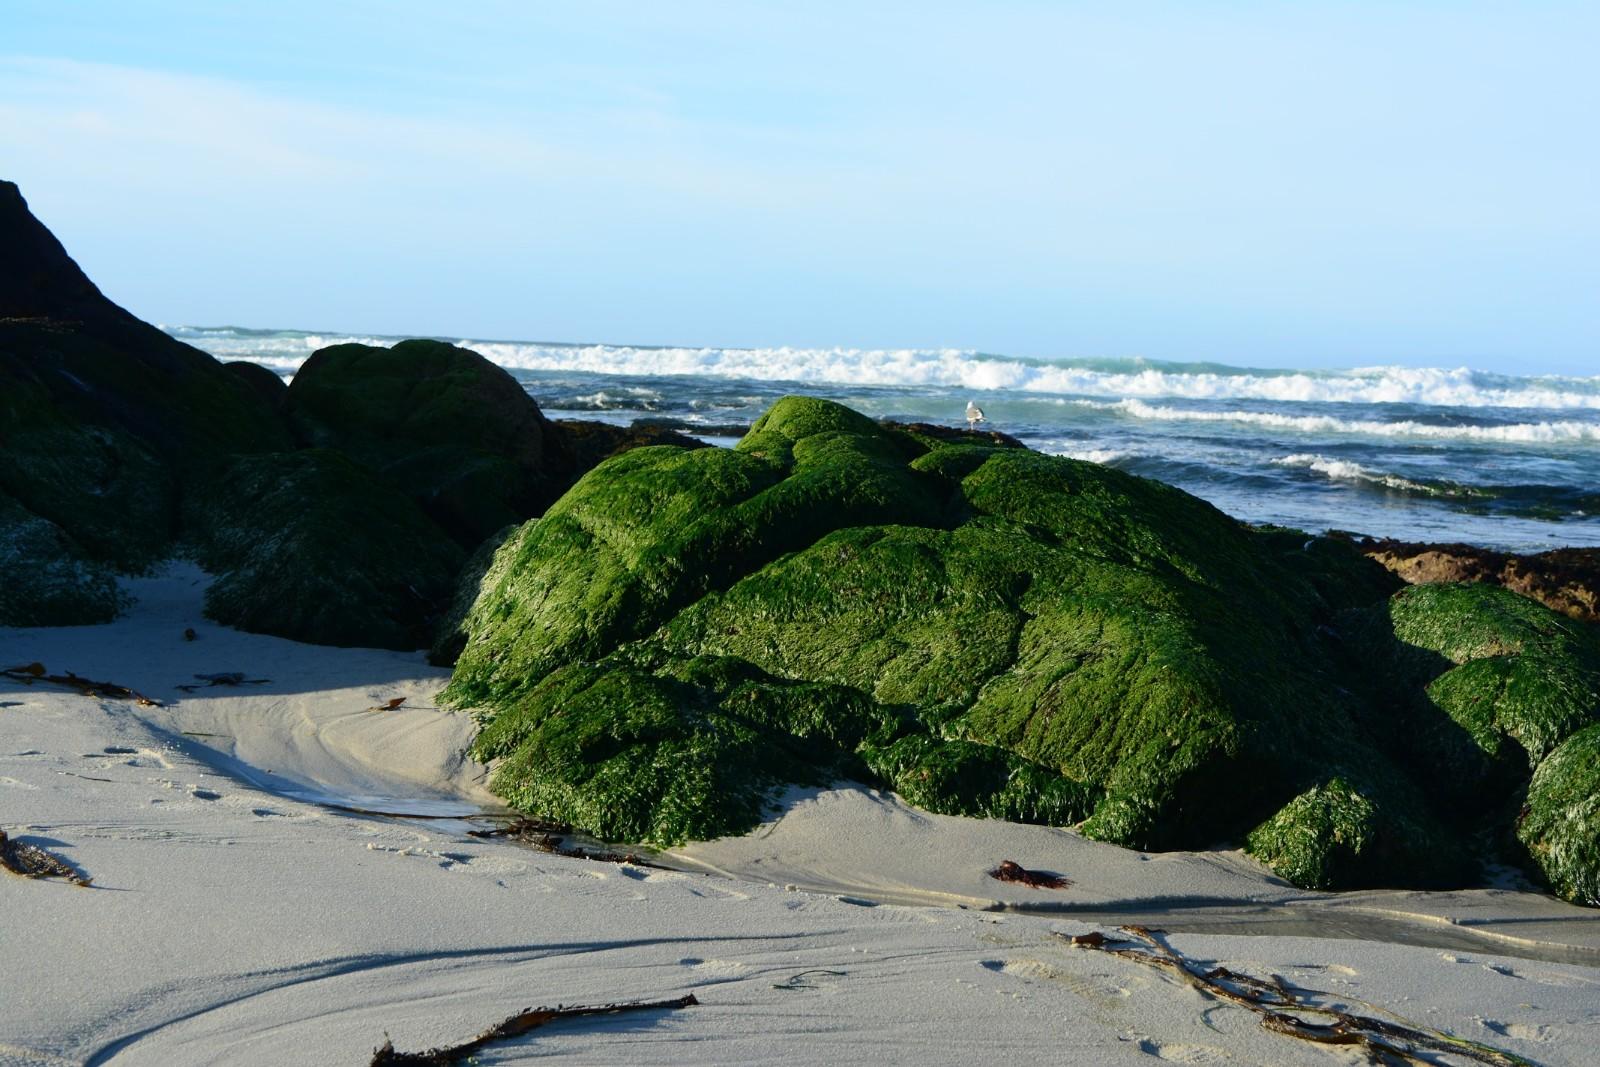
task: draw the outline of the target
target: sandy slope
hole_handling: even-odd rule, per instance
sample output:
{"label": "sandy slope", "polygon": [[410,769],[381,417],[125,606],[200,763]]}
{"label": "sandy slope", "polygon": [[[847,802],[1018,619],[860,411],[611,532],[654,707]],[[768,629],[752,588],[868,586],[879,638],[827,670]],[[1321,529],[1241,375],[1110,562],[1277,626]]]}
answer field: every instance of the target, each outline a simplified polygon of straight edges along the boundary
{"label": "sandy slope", "polygon": [[[430,707],[443,675],[410,654],[317,648],[219,629],[199,619],[200,574],[178,567],[133,585],[140,605],[110,627],[0,632],[0,658],[127,684],[172,706],[150,710],[52,688],[0,683],[0,828],[57,852],[94,877],[95,889],[0,877],[0,1064],[359,1064],[387,1032],[402,1049],[462,1038],[527,1004],[698,995],[702,1007],[553,1028],[480,1057],[490,1064],[561,1054],[581,1063],[980,1062],[1340,1064],[1356,1058],[1263,1032],[1248,1012],[1212,1003],[1132,963],[1066,946],[1052,932],[1136,917],[1171,929],[1268,931],[1267,935],[1174,934],[1180,950],[1398,1010],[1414,1020],[1513,1049],[1542,1064],[1587,1064],[1600,1043],[1600,968],[1487,953],[1589,960],[1600,950],[1600,917],[1526,893],[1310,895],[1276,883],[1236,853],[1144,857],[1048,829],[926,816],[866,790],[797,793],[783,816],[751,837],[685,848],[678,860],[733,872],[741,878],[580,862],[463,836],[461,820],[380,819],[327,806],[451,816],[489,805],[480,768],[458,758],[472,723]],[[1061,871],[1076,883],[1059,893],[1001,886],[982,872],[1004,858]],[[234,670],[272,680],[256,687],[176,692],[193,673]],[[395,713],[364,710],[397,695],[416,705]],[[1357,935],[1393,937],[1425,945],[1349,940]],[[1035,910],[986,913],[994,901]]]}

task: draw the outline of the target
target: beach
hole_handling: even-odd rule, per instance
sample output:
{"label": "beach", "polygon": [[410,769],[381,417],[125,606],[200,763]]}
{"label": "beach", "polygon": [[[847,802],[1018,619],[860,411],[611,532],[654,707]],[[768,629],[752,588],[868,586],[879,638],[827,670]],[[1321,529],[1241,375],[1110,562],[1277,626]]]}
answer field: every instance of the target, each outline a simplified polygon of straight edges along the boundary
{"label": "beach", "polygon": [[[1432,894],[1379,891],[1324,895],[1291,888],[1238,851],[1149,854],[1091,842],[1064,830],[925,814],[859,786],[793,791],[772,819],[748,837],[700,843],[654,858],[664,867],[573,859],[466,833],[504,823],[480,766],[460,756],[474,730],[471,718],[433,703],[448,674],[411,653],[313,646],[219,627],[200,616],[206,576],[190,564],[168,564],[150,577],[124,580],[135,604],[110,625],[0,631],[7,657],[135,689],[159,708],[44,684],[0,683],[0,799],[6,831],[73,864],[93,885],[3,877],[5,967],[0,970],[0,1064],[363,1063],[387,1037],[402,1051],[459,1041],[526,1007],[697,997],[696,1006],[553,1025],[480,1052],[478,1063],[511,1063],[562,1055],[577,1063],[978,1062],[1007,1057],[1053,1062],[1307,1064],[1362,1062],[1353,1049],[1307,1043],[1265,1030],[1254,1013],[1205,996],[1162,971],[1071,944],[1065,938],[1132,922],[1169,931],[1168,944],[1189,958],[1328,994],[1353,1012],[1383,1012],[1548,1065],[1584,1064],[1600,1038],[1600,920],[1523,886]],[[1071,879],[1062,890],[1001,883],[985,873],[1005,859]],[[244,685],[209,685],[194,676],[238,672]]]}

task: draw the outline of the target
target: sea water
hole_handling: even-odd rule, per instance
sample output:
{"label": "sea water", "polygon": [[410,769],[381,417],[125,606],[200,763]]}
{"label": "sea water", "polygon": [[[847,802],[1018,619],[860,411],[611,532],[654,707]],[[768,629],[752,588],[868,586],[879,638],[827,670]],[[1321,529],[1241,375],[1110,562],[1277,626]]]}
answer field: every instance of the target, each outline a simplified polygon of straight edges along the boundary
{"label": "sea water", "polygon": [[[1008,432],[1040,451],[1101,463],[1180,486],[1246,521],[1428,541],[1462,541],[1524,552],[1566,545],[1600,546],[1600,377],[1515,376],[1462,368],[1363,367],[1332,370],[1265,369],[1136,360],[1037,360],[962,350],[738,349],[443,339],[474,349],[513,373],[551,418],[590,418],[625,424],[644,417],[680,425],[721,444],[783,394],[801,392],[833,399],[876,417],[960,425],[969,399],[984,410],[988,427]],[[224,360],[252,359],[288,377],[314,350],[348,341],[390,345],[401,338],[296,331],[170,326],[167,332]]]}

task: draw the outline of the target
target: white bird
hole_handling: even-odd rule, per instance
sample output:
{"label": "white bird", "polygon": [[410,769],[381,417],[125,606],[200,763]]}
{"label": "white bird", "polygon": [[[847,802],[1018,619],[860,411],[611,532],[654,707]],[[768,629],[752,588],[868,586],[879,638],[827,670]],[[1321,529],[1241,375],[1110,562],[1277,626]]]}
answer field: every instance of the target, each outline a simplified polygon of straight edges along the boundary
{"label": "white bird", "polygon": [[965,411],[965,415],[969,425],[969,430],[975,430],[977,422],[978,423],[987,421],[982,410],[973,402],[969,400]]}

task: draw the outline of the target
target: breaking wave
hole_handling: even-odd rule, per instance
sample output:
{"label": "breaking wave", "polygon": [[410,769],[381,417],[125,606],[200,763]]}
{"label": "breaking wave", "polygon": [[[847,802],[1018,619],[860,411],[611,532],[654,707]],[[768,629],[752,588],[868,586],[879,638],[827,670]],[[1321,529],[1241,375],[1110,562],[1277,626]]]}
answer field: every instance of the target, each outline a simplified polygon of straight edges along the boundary
{"label": "breaking wave", "polygon": [[1314,434],[1327,434],[1425,438],[1446,440],[1538,444],[1600,441],[1600,423],[1560,420],[1487,425],[1427,423],[1412,419],[1385,421],[1369,419],[1344,419],[1329,415],[1303,415],[1261,411],[1192,409],[1153,405],[1134,399],[1108,403],[1078,400],[1073,403],[1099,410],[1115,412],[1142,420],[1232,423]]}
{"label": "breaking wave", "polygon": [[[1183,364],[1130,359],[1048,361],[987,354],[963,349],[755,348],[665,347],[446,339],[475,350],[506,368],[644,377],[693,376],[836,385],[948,387],[984,392],[1016,392],[1124,399],[1248,400],[1305,403],[1397,404],[1457,407],[1600,411],[1600,377],[1520,377],[1459,368],[1368,367],[1345,371],[1307,371],[1240,368],[1208,363]],[[164,326],[174,336],[227,359],[252,359],[290,371],[318,348],[349,341],[389,345],[402,338],[298,331]]]}

